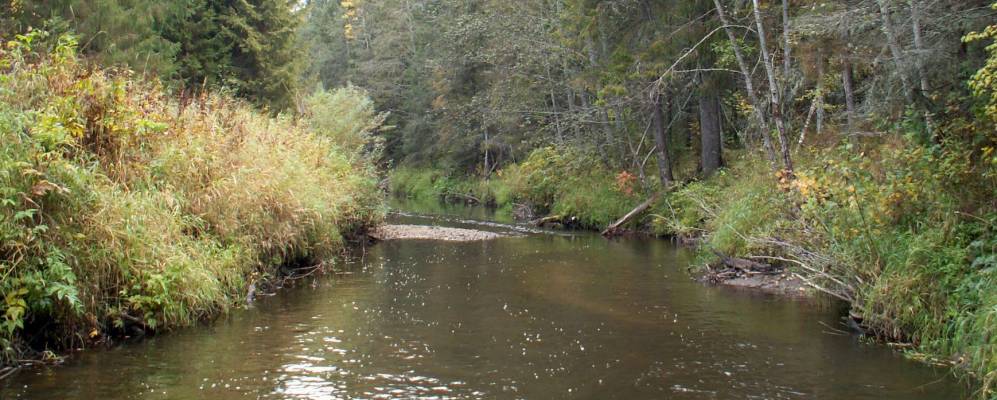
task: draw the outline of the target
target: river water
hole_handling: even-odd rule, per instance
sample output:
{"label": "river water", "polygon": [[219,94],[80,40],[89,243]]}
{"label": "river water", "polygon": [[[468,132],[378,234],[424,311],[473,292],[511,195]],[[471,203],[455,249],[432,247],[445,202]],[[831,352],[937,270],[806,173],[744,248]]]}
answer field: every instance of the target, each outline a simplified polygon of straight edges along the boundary
{"label": "river water", "polygon": [[391,217],[397,222],[467,227],[520,235],[488,242],[450,243],[427,241],[389,241],[369,248],[333,276],[312,277],[213,323],[103,350],[78,353],[62,366],[24,371],[0,384],[0,399],[253,399],[445,398],[554,399],[961,399],[970,396],[965,387],[941,370],[905,360],[901,355],[842,331],[843,305],[829,300],[801,301],[702,285],[689,278],[690,253],[659,240],[605,240],[594,234],[537,233],[518,226],[490,223],[495,217],[481,208],[439,207],[420,210],[437,215],[405,214]]}

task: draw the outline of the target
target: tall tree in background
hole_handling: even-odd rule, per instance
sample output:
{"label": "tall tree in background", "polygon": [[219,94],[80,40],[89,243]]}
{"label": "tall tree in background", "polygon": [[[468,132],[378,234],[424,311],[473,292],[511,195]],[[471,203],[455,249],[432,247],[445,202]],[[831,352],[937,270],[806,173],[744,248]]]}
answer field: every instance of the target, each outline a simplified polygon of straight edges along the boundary
{"label": "tall tree in background", "polygon": [[208,5],[218,10],[217,19],[224,39],[231,43],[230,67],[233,79],[226,83],[234,86],[238,94],[252,99],[275,110],[287,109],[295,105],[298,78],[301,68],[297,38],[299,17],[292,12],[292,0],[243,0],[229,1],[211,0]]}
{"label": "tall tree in background", "polygon": [[[663,186],[698,167],[706,174],[723,165],[723,150],[760,150],[776,170],[793,170],[793,143],[801,147],[827,132],[857,135],[868,129],[866,121],[912,122],[908,115],[915,115],[922,125],[941,108],[931,90],[940,87],[960,87],[967,78],[965,65],[940,60],[966,58],[956,44],[963,33],[980,28],[990,13],[986,0],[831,0],[827,2],[690,0],[535,0],[509,1],[409,0],[350,1],[348,11],[340,1],[313,0],[306,7],[307,20],[302,31],[313,59],[309,75],[326,87],[354,84],[368,89],[380,108],[393,114],[386,152],[391,160],[483,175],[524,158],[532,149],[553,145],[586,159],[595,159],[607,169],[632,171],[647,188],[654,180]],[[915,98],[913,104],[900,95],[906,86]],[[647,171],[657,171],[658,179],[647,179]],[[712,85],[700,85],[698,76]],[[914,106],[916,114],[902,112]]]}
{"label": "tall tree in background", "polygon": [[176,71],[173,61],[180,45],[161,36],[159,30],[172,22],[183,8],[179,3],[150,0],[36,0],[29,1],[5,0],[0,2],[0,33],[7,37],[33,29],[44,29],[55,35],[69,30],[80,36],[81,50],[104,65],[127,65],[139,72],[146,72],[171,78]]}
{"label": "tall tree in background", "polygon": [[5,0],[0,3],[0,33],[9,34],[23,32],[30,28],[47,30],[54,34],[70,32],[80,36],[81,50],[102,65],[125,65],[141,73],[150,73],[187,87],[227,87],[257,104],[278,111],[290,108],[294,105],[302,63],[297,35],[301,17],[293,9],[297,2],[289,0],[49,0],[33,1]]}
{"label": "tall tree in background", "polygon": [[699,89],[699,99],[698,103],[701,140],[701,170],[704,175],[709,176],[723,166],[722,151],[722,137],[720,115],[720,95],[716,80],[711,74],[707,73]]}

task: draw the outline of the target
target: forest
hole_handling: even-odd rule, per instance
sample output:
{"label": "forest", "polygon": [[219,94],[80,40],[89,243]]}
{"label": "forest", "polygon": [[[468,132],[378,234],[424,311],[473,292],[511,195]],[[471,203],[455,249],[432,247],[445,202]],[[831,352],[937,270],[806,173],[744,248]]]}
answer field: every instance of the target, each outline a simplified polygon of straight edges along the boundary
{"label": "forest", "polygon": [[852,320],[877,341],[893,343],[913,359],[948,367],[973,384],[980,399],[997,397],[997,2],[982,0],[8,0],[0,2],[0,231],[1,359],[11,366],[24,357],[57,357],[51,349],[71,348],[116,333],[188,326],[238,304],[247,287],[263,286],[296,260],[318,260],[340,251],[351,237],[384,219],[384,191],[396,196],[485,205],[525,221],[566,229],[597,230],[609,236],[656,236],[694,245],[701,269],[732,259],[787,268],[813,291],[847,302]]}

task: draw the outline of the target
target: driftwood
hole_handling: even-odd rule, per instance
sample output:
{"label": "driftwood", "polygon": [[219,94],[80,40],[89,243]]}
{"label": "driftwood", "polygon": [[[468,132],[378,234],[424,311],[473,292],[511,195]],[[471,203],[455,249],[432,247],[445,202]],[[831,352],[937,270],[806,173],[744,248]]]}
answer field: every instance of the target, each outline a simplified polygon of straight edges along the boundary
{"label": "driftwood", "polygon": [[747,259],[730,257],[718,251],[714,250],[714,254],[718,256],[722,265],[739,272],[748,273],[776,273],[781,271],[781,269],[772,265],[759,262]]}
{"label": "driftwood", "polygon": [[530,221],[530,224],[536,226],[542,226],[547,224],[556,223],[560,223],[563,221],[563,217],[559,215],[548,216]]}
{"label": "driftwood", "polygon": [[465,203],[474,204],[480,204],[482,201],[478,198],[471,195],[459,193],[448,193],[444,195],[447,198],[455,198],[462,199]]}
{"label": "driftwood", "polygon": [[619,228],[635,217],[641,214],[645,211],[661,196],[661,192],[657,192],[644,202],[640,204],[628,213],[605,229],[602,233],[603,236],[612,236],[618,234]]}
{"label": "driftwood", "polygon": [[713,250],[713,254],[716,254],[722,264],[732,269],[743,272],[758,272],[767,273],[778,272],[782,269],[771,265],[742,258],[730,257],[725,254],[715,250]]}
{"label": "driftwood", "polygon": [[11,375],[21,369],[19,368],[21,367],[6,367],[2,369],[0,369],[0,381],[4,380],[5,379]]}

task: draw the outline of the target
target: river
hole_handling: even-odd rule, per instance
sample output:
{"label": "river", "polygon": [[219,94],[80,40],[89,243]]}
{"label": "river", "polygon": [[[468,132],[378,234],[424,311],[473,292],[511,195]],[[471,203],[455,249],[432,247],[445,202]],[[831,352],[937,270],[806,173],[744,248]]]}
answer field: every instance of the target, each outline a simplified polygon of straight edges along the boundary
{"label": "river", "polygon": [[368,248],[334,274],[311,277],[215,322],[102,350],[79,352],[62,366],[26,370],[0,383],[1,399],[346,399],[350,398],[653,399],[962,399],[971,393],[943,370],[906,360],[902,355],[842,331],[843,304],[828,300],[794,300],[750,292],[704,286],[689,278],[692,253],[659,240],[606,240],[593,233],[539,233],[520,226],[489,222],[503,219],[482,208],[404,204],[411,213],[391,216],[395,222],[468,227],[518,235],[486,242],[387,241]]}

